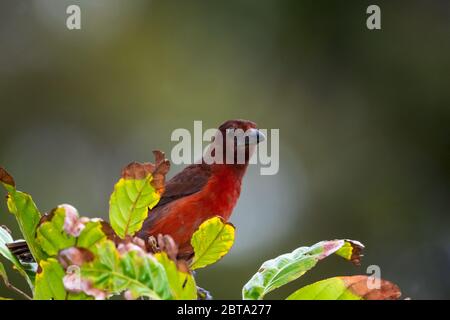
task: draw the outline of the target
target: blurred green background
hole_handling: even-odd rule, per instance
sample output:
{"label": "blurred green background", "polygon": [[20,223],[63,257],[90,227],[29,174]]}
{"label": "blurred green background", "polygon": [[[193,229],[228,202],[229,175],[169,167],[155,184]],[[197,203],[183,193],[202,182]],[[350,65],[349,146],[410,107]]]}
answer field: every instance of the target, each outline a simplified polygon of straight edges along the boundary
{"label": "blurred green background", "polygon": [[[171,154],[170,133],[177,128],[192,129],[194,120],[203,120],[205,128],[215,127],[228,118],[246,118],[257,122],[260,128],[280,128],[280,172],[274,176],[260,176],[258,167],[251,167],[245,179],[241,198],[231,220],[237,227],[237,238],[231,253],[214,266],[198,272],[197,281],[217,298],[239,299],[243,285],[264,261],[277,255],[324,239],[345,238],[359,239],[367,246],[362,267],[354,267],[340,258],[329,258],[300,280],[270,294],[267,298],[283,298],[302,285],[333,275],[364,274],[368,265],[380,265],[382,277],[397,283],[405,295],[414,299],[450,299],[450,1],[375,1],[382,9],[382,31],[369,31],[365,26],[367,1],[142,1],[10,0],[0,4],[0,163],[14,175],[20,189],[32,194],[43,213],[62,203],[72,203],[83,215],[107,217],[109,196],[123,166],[132,160],[153,161],[151,150],[159,148]],[[70,31],[66,28],[66,6],[79,3],[82,11],[82,30]],[[15,222],[2,200],[0,207],[0,224],[6,224],[19,237]],[[0,296],[14,296],[0,284]],[[9,270],[13,282],[21,281]],[[171,175],[183,168],[174,166]]]}

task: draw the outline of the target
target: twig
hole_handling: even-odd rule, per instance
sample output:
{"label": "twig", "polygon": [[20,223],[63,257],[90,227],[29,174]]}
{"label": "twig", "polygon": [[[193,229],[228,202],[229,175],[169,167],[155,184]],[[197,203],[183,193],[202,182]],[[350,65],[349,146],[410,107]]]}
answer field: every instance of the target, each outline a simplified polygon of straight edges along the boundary
{"label": "twig", "polygon": [[34,300],[31,297],[21,290],[10,283],[5,281],[5,283],[6,287],[18,293],[24,297],[29,300]]}

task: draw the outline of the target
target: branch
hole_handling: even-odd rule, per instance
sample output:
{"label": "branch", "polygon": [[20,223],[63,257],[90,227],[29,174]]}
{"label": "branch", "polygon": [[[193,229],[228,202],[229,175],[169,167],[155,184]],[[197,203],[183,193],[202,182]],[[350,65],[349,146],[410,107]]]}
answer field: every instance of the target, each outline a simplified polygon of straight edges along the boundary
{"label": "branch", "polygon": [[30,296],[18,288],[13,285],[8,281],[5,278],[4,280],[5,286],[9,289],[10,289],[21,295],[27,299],[28,300],[33,300]]}

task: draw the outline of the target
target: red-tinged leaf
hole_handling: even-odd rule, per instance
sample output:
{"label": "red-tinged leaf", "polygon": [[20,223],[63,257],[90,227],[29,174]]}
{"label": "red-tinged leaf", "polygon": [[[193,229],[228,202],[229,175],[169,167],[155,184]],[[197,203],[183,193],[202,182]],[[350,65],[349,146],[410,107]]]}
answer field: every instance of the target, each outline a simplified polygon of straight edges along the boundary
{"label": "red-tinged leaf", "polygon": [[[126,242],[119,244],[119,248],[116,248],[115,244],[108,239],[96,245],[96,252],[94,260],[91,261],[85,260],[86,254],[74,251],[68,252],[64,258],[69,264],[79,258],[81,281],[75,292],[79,292],[78,289],[85,293],[99,298],[98,294],[102,291],[109,295],[116,294],[129,290],[133,299],[141,297],[147,297],[153,299],[173,299],[174,297],[171,292],[166,272],[163,265],[157,261],[155,257],[144,250],[139,246],[131,242]],[[73,290],[74,286],[73,282],[77,279],[67,278],[65,284],[67,290]],[[96,292],[92,293],[93,289],[101,290]]]}
{"label": "red-tinged leaf", "polygon": [[315,266],[321,260],[333,254],[338,255],[354,263],[359,263],[363,246],[361,243],[351,240],[331,240],[327,241],[322,241],[310,247],[301,247],[290,253],[284,254],[263,263],[258,271],[247,283],[243,289],[243,299],[261,299],[268,293],[300,277]]}
{"label": "red-tinged leaf", "polygon": [[374,279],[377,281],[373,281],[372,277],[361,275],[356,276],[346,276],[329,278],[306,286],[298,290],[289,296],[286,300],[396,300],[400,298],[401,292],[397,285],[385,280],[379,279]]}
{"label": "red-tinged leaf", "polygon": [[73,206],[66,204],[60,205],[65,211],[65,216],[64,223],[63,227],[65,232],[69,235],[76,237],[78,237],[83,229],[85,228],[85,224],[82,218],[79,217],[78,212]]}
{"label": "red-tinged leaf", "polygon": [[78,247],[71,247],[60,251],[58,255],[58,261],[64,269],[66,269],[71,266],[80,266],[85,263],[93,261],[95,257],[93,253],[87,249]]}
{"label": "red-tinged leaf", "polygon": [[140,163],[134,162],[125,167],[122,171],[121,178],[116,184],[110,198],[110,208],[109,215],[111,225],[117,235],[123,239],[129,236],[133,236],[137,231],[141,229],[143,222],[148,215],[148,211],[158,203],[164,190],[165,176],[169,169],[170,165],[169,161],[164,158],[164,154],[159,151],[154,151],[155,159],[155,164],[149,163]]}
{"label": "red-tinged leaf", "polygon": [[108,296],[107,292],[93,287],[91,282],[86,280],[81,277],[79,273],[75,270],[69,270],[63,278],[63,284],[65,289],[72,294],[77,294],[81,296],[85,294],[98,300],[105,300]]}

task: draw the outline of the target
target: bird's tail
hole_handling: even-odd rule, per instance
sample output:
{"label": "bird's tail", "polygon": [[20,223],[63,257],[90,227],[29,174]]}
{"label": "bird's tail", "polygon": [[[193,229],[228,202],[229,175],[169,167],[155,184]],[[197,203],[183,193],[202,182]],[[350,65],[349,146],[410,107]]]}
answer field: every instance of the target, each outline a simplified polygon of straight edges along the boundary
{"label": "bird's tail", "polygon": [[18,240],[16,241],[11,243],[7,243],[6,245],[13,255],[14,255],[22,262],[30,263],[35,261],[30,251],[27,243],[23,240]]}

